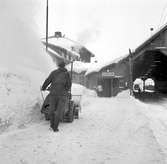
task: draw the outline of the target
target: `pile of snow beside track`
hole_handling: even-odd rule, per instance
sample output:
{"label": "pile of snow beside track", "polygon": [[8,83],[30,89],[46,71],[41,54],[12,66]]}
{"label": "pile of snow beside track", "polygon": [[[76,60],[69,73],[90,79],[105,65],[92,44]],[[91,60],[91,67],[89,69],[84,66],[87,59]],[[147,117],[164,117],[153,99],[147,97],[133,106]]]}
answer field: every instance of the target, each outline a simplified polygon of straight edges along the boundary
{"label": "pile of snow beside track", "polygon": [[[7,129],[8,127],[15,128],[13,127],[18,127],[20,128],[24,126],[28,123],[33,122],[39,121],[41,119],[40,108],[42,101],[42,99],[40,93],[39,87],[37,87],[29,77],[25,75],[17,73],[14,73],[10,71],[2,71],[1,69],[0,74],[0,133]],[[39,72],[35,72],[38,73],[38,79],[39,83],[45,77]]]}

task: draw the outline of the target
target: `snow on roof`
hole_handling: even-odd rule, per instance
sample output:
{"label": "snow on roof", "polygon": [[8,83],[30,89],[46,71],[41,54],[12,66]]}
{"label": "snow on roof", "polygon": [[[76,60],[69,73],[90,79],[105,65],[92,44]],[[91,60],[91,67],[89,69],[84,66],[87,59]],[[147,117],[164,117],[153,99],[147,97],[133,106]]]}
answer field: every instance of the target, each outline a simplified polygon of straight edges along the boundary
{"label": "snow on roof", "polygon": [[[80,61],[74,61],[73,64],[73,71],[77,73],[81,73],[87,71],[88,69],[91,65],[91,63],[84,63]],[[69,72],[71,69],[71,63],[66,66],[66,67]]]}
{"label": "snow on roof", "polygon": [[56,56],[56,57],[64,59],[63,57],[58,54],[58,53],[54,51],[50,48],[48,46],[48,52]]}
{"label": "snow on roof", "polygon": [[150,42],[155,38],[162,32],[167,29],[167,23],[165,24],[156,30],[155,31],[151,36],[142,42],[143,43],[139,45],[135,50],[136,51],[138,51],[142,48],[148,43]]}
{"label": "snow on roof", "polygon": [[90,74],[94,72],[98,72],[103,68],[112,64],[117,63],[121,60],[127,57],[129,54],[127,54],[127,55],[119,57],[113,60],[101,63],[98,63],[92,64],[91,68],[90,66],[86,73],[85,75],[86,75]]}
{"label": "snow on roof", "polygon": [[[48,40],[48,44],[50,44],[58,46],[63,48],[70,52],[72,54],[76,56],[79,56],[80,58],[80,54],[73,50],[72,51],[73,47],[78,47],[80,46],[81,47],[80,45],[74,42],[73,42],[70,40],[63,37],[58,38],[54,37],[49,37]],[[43,40],[44,43],[47,43],[45,42],[47,41]]]}
{"label": "snow on roof", "polygon": [[75,46],[77,46],[78,48],[78,46],[82,47],[81,44],[80,46],[78,42],[78,44],[73,41],[70,40],[70,39],[63,37],[58,38],[54,37],[50,37],[48,40],[56,45],[57,44],[65,48],[70,49]]}

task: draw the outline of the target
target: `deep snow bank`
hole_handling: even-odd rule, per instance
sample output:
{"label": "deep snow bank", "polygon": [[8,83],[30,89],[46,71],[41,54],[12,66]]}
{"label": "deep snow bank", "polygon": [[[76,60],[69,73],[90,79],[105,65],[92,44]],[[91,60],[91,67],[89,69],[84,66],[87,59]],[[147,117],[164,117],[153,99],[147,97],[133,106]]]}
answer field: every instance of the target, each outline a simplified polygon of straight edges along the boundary
{"label": "deep snow bank", "polygon": [[[7,127],[5,126],[14,125],[19,126],[25,124],[23,123],[29,122],[38,115],[34,114],[39,112],[39,103],[40,95],[39,88],[43,81],[47,76],[50,70],[53,69],[53,64],[51,60],[45,52],[38,35],[35,31],[35,23],[33,17],[36,11],[37,7],[37,2],[30,0],[19,0],[15,1],[5,0],[0,0],[0,17],[1,21],[0,32],[1,39],[0,40],[0,101],[0,132]],[[30,116],[33,115],[33,117]]]}
{"label": "deep snow bank", "polygon": [[[145,123],[143,125],[140,129],[144,132],[144,135],[149,134],[149,137],[152,137],[148,140],[150,141],[152,140],[157,146],[155,147],[159,147],[159,151],[163,154],[165,161],[167,161],[167,139],[167,107],[166,98],[159,100],[153,100],[152,102],[150,98],[150,101],[143,102],[131,96],[131,98],[129,92],[128,90],[126,91],[124,91],[118,95],[119,98],[128,97],[130,98],[132,103],[136,104],[139,107],[133,109],[138,112],[137,116],[139,116],[145,119]],[[153,145],[150,144],[149,147]],[[156,162],[159,163],[159,161]]]}
{"label": "deep snow bank", "polygon": [[[163,98],[165,99],[154,101],[156,100],[148,102],[150,101],[144,103],[139,101],[140,100],[135,100],[135,104],[136,102],[139,106],[140,104],[140,112],[147,117],[149,127],[151,130],[155,138],[159,145],[160,145],[161,149],[165,155],[167,157],[167,107],[166,98]],[[166,159],[167,162],[167,158]]]}

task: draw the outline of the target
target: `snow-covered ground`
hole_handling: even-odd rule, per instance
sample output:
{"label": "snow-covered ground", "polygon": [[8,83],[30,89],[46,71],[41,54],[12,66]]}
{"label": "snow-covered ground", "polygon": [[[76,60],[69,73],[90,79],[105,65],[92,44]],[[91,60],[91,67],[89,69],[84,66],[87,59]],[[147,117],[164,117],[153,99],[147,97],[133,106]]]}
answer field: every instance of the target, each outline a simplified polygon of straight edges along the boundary
{"label": "snow-covered ground", "polygon": [[5,164],[35,164],[39,163],[44,164],[79,164],[77,163],[86,164],[112,164],[110,163],[119,164],[161,164],[167,162],[167,144],[166,140],[167,136],[166,132],[167,116],[166,105],[163,103],[159,104],[144,104],[129,96],[129,92],[127,91],[120,93],[116,98],[98,98],[94,92],[88,90],[81,86],[76,85],[74,90],[83,95],[81,103],[82,107],[82,110],[80,114],[80,118],[72,123],[61,123],[59,129],[61,130],[57,133],[55,133],[49,129],[49,122],[45,121],[44,119],[37,123],[25,126],[20,129],[1,134],[0,139],[0,161]]}
{"label": "snow-covered ground", "polygon": [[[45,52],[40,42],[39,36],[37,35],[33,20],[33,16],[38,9],[38,3],[31,0],[18,0],[16,1],[6,0],[0,2],[0,16],[1,20],[0,33],[1,37],[0,42],[0,125],[0,163],[5,164],[83,164],[158,164],[167,163],[167,106],[166,101],[156,104],[142,103],[135,99],[129,96],[129,92],[126,91],[121,93],[115,98],[98,98],[95,92],[87,89],[82,86],[73,84],[72,91],[73,95],[82,95],[81,104],[82,109],[80,114],[80,118],[72,123],[60,123],[59,132],[55,133],[49,129],[49,122],[45,121],[43,116],[40,112],[42,97],[39,88],[43,81],[48,75],[53,68],[53,63]],[[73,97],[74,101],[79,101],[78,97]],[[34,10],[34,4],[36,4],[36,8]]]}

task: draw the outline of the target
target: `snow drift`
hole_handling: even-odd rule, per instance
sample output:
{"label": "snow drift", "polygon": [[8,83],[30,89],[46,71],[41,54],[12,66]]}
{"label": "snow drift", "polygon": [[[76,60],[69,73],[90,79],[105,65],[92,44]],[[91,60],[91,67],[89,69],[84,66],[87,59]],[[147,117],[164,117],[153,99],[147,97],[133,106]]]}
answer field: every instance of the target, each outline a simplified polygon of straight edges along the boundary
{"label": "snow drift", "polygon": [[37,120],[39,109],[40,95],[39,88],[43,81],[46,77],[50,70],[53,69],[53,64],[51,60],[45,52],[38,35],[35,31],[35,23],[33,17],[36,11],[37,3],[30,0],[19,0],[15,1],[5,0],[0,0],[0,17],[1,21],[0,32],[1,39],[0,40],[0,80],[0,131],[4,130],[6,126],[13,125],[19,126],[25,123],[33,120]]}

